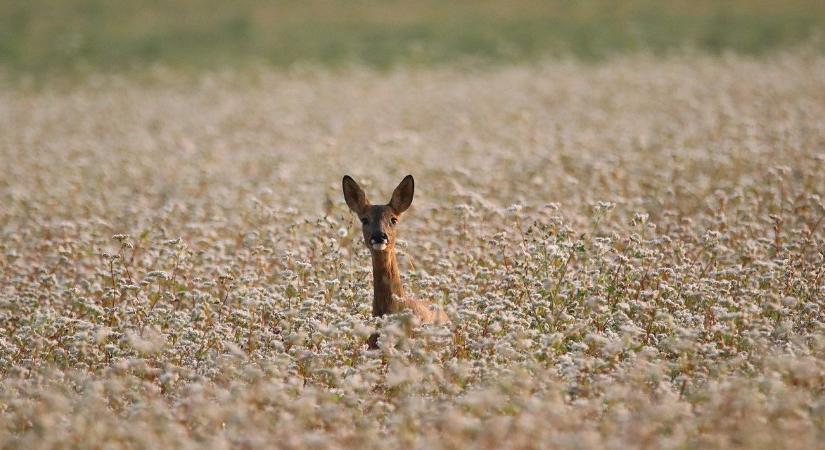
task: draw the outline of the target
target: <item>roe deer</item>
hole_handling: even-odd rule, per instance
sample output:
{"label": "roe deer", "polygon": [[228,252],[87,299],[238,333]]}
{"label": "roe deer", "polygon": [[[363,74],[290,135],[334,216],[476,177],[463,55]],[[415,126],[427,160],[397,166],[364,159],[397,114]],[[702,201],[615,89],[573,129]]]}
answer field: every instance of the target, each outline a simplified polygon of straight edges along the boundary
{"label": "roe deer", "polygon": [[[353,178],[347,175],[343,177],[343,190],[346,203],[353,212],[357,214],[361,222],[365,245],[370,249],[372,255],[374,288],[373,317],[408,310],[422,323],[449,323],[449,317],[439,308],[434,309],[432,304],[425,300],[406,298],[402,284],[395,251],[396,227],[401,216],[411,205],[414,193],[414,178],[408,174],[395,189],[388,205],[371,205],[362,189]],[[374,334],[369,341],[370,348],[375,348],[377,336]]]}

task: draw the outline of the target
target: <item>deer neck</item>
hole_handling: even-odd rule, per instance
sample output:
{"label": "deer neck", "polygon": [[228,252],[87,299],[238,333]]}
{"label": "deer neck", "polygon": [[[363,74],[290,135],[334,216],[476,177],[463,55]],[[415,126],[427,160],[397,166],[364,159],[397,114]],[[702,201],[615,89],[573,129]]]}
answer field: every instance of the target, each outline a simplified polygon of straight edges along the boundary
{"label": "deer neck", "polygon": [[385,252],[372,251],[374,286],[373,316],[382,316],[388,313],[392,313],[397,312],[399,301],[404,298],[404,291],[401,283],[400,272],[394,248],[388,248]]}

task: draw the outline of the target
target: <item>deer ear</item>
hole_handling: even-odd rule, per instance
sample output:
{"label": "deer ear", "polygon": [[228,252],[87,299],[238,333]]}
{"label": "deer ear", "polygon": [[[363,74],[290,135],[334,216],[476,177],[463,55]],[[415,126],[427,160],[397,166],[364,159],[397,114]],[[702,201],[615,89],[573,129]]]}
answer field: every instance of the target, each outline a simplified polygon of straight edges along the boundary
{"label": "deer ear", "polygon": [[389,205],[397,214],[401,214],[409,208],[412,202],[414,194],[414,180],[412,175],[407,175],[395,189],[392,195]]}
{"label": "deer ear", "polygon": [[347,175],[345,175],[342,181],[343,191],[346,202],[350,209],[357,214],[362,214],[369,205],[366,196],[364,192],[354,179]]}

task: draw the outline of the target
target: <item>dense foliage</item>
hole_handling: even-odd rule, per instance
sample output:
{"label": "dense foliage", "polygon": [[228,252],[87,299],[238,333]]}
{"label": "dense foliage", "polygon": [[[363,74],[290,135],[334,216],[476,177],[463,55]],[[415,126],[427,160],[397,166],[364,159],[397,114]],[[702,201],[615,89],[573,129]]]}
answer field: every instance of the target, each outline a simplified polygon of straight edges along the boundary
{"label": "dense foliage", "polygon": [[596,60],[616,54],[641,51],[664,54],[689,48],[712,53],[735,52],[753,55],[768,53],[802,43],[814,42],[822,53],[825,30],[825,4],[820,0],[619,0],[413,0],[283,0],[273,1],[241,0],[174,0],[150,1],[96,0],[31,0],[0,2],[0,68],[14,74],[57,77],[98,72],[135,73],[157,64],[191,71],[243,66],[292,67],[296,65],[345,66],[355,63],[381,68],[411,65],[423,66],[534,61],[539,58],[560,56]]}

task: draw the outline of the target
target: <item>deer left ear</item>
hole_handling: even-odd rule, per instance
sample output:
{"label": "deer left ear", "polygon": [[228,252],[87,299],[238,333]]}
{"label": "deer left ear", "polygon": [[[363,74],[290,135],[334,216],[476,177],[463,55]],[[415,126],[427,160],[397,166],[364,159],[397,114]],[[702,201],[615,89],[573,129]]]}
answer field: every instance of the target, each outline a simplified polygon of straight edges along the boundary
{"label": "deer left ear", "polygon": [[342,184],[344,196],[347,204],[351,210],[357,214],[363,214],[369,205],[369,203],[364,192],[354,179],[347,175],[343,177]]}
{"label": "deer left ear", "polygon": [[395,189],[392,195],[389,205],[397,214],[401,214],[409,208],[412,202],[414,194],[414,180],[412,175],[407,175]]}

